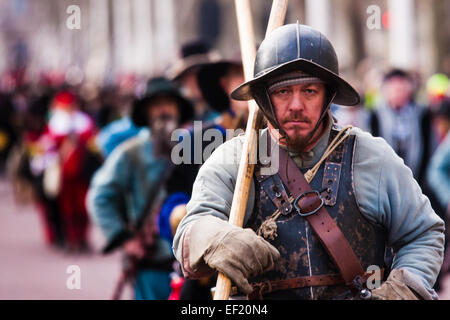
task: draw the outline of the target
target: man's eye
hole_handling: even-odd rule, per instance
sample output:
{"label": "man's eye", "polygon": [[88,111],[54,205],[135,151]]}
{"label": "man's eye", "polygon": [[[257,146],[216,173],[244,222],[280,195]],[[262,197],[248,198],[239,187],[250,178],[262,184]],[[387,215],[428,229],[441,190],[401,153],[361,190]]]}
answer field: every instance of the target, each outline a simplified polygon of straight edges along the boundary
{"label": "man's eye", "polygon": [[304,91],[305,93],[310,95],[316,93],[316,90],[312,89],[305,89]]}
{"label": "man's eye", "polygon": [[284,95],[288,93],[289,91],[286,89],[281,89],[277,91],[277,94]]}

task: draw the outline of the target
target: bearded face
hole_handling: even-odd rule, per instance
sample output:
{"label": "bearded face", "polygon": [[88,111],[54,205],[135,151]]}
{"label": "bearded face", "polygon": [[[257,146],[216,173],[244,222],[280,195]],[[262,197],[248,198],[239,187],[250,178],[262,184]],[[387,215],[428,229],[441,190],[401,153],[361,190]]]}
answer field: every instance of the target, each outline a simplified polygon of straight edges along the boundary
{"label": "bearded face", "polygon": [[[286,145],[294,152],[304,151],[308,146],[311,140],[320,130],[315,130],[322,113],[326,94],[325,84],[319,83],[306,83],[277,88],[270,95],[275,115],[280,127],[288,137],[284,140],[279,142]],[[269,129],[274,129],[273,125],[269,123]]]}

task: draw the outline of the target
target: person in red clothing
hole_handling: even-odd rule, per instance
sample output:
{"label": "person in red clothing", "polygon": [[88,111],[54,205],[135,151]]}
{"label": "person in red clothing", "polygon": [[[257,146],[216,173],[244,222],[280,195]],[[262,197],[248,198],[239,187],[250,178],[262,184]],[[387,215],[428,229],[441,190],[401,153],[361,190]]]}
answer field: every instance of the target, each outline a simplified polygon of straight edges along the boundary
{"label": "person in red clothing", "polygon": [[88,230],[89,222],[85,204],[85,199],[93,169],[86,168],[93,162],[89,160],[95,151],[92,149],[95,130],[94,121],[85,113],[80,110],[77,97],[71,91],[61,91],[55,95],[50,108],[50,115],[47,127],[48,134],[54,145],[48,150],[55,153],[55,161],[46,167],[44,175],[44,190],[57,198],[58,209],[61,215],[66,246],[68,252],[78,252],[88,250]]}
{"label": "person in red clothing", "polygon": [[58,207],[56,198],[45,193],[43,186],[43,178],[45,170],[45,166],[50,160],[55,153],[50,152],[50,146],[53,144],[49,138],[46,117],[51,100],[51,94],[48,92],[32,100],[29,107],[26,111],[24,119],[25,129],[23,135],[22,144],[18,150],[17,159],[11,173],[11,180],[16,201],[21,202],[29,200],[24,194],[33,196],[32,199],[41,220],[44,240],[46,244],[52,247],[60,248],[64,246],[64,237],[61,218]]}

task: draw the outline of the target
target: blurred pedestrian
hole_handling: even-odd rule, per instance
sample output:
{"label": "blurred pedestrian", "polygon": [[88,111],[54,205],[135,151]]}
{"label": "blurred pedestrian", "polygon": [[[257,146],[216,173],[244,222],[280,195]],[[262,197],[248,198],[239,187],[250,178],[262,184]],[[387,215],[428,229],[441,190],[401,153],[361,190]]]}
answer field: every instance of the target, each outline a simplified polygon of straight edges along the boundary
{"label": "blurred pedestrian", "polygon": [[206,43],[200,40],[196,40],[185,43],[181,46],[178,60],[176,60],[167,72],[168,78],[172,80],[180,86],[184,96],[190,100],[194,104],[195,116],[195,120],[205,121],[209,121],[215,118],[219,114],[209,107],[202,94],[198,81],[197,74],[199,67],[205,64],[218,61],[220,59],[220,55],[209,47]]}
{"label": "blurred pedestrian", "polygon": [[400,157],[404,159],[405,163],[412,171],[415,178],[421,183],[424,176],[425,163],[429,156],[430,116],[426,108],[418,105],[414,100],[414,87],[413,80],[407,72],[399,69],[393,69],[386,74],[382,86],[382,101],[371,114],[369,120],[371,133],[375,136],[383,137]]}
{"label": "blurred pedestrian", "polygon": [[442,217],[446,224],[447,235],[446,240],[446,251],[441,273],[437,281],[440,282],[443,274],[450,272],[450,255],[447,249],[448,245],[450,210],[450,98],[445,98],[440,104],[434,115],[434,127],[439,138],[440,143],[432,157],[428,168],[427,177],[430,188],[431,187],[440,203],[445,210],[445,215]]}
{"label": "blurred pedestrian", "polygon": [[45,192],[43,183],[46,164],[55,157],[56,151],[50,151],[51,140],[48,134],[47,121],[47,116],[52,96],[51,92],[46,92],[39,96],[32,98],[24,116],[24,129],[22,143],[17,150],[17,155],[11,159],[10,166],[10,180],[12,184],[16,199],[21,202],[29,200],[23,198],[27,190],[31,190],[34,204],[40,216],[43,229],[44,240],[46,244],[52,247],[60,249],[64,248],[65,244],[65,240],[62,217],[58,205],[57,197],[50,195]]}
{"label": "blurred pedestrian", "polygon": [[153,78],[148,83],[146,95],[134,103],[131,118],[136,126],[149,128],[146,132],[128,140],[116,147],[93,178],[88,195],[87,202],[90,214],[101,229],[106,239],[106,244],[102,252],[107,253],[122,247],[124,254],[124,271],[115,291],[114,298],[119,298],[124,283],[130,279],[134,284],[134,294],[136,299],[168,299],[170,291],[170,275],[174,258],[168,241],[161,236],[156,222],[161,201],[165,194],[164,181],[171,170],[170,151],[172,146],[171,135],[176,128],[193,118],[193,108],[190,102],[182,96],[175,86],[165,78]]}
{"label": "blurred pedestrian", "polygon": [[49,160],[45,167],[43,180],[45,192],[49,195],[57,198],[59,210],[62,218],[67,252],[84,252],[89,250],[88,237],[89,220],[85,205],[85,199],[91,176],[96,169],[100,161],[97,161],[95,145],[93,139],[95,132],[94,122],[87,114],[81,111],[78,97],[70,91],[64,90],[57,93],[52,102],[47,126],[50,145],[48,149]]}
{"label": "blurred pedestrian", "polygon": [[244,79],[242,63],[239,58],[235,57],[232,59],[219,61],[203,65],[199,69],[197,77],[201,93],[205,100],[212,109],[219,113],[219,116],[213,120],[214,124],[224,129],[245,129],[248,115],[248,103],[231,99],[231,93]]}
{"label": "blurred pedestrian", "polygon": [[[373,136],[384,138],[397,154],[404,160],[405,164],[409,167],[420,186],[424,195],[428,197],[432,207],[438,216],[442,218],[444,210],[437,199],[434,192],[429,186],[426,177],[426,172],[428,164],[434,148],[434,136],[432,128],[432,116],[431,109],[422,106],[416,103],[414,98],[415,86],[414,78],[407,72],[400,69],[391,69],[384,77],[382,85],[382,94],[381,101],[369,115],[369,127]],[[386,256],[387,261],[393,259],[393,255],[388,250]],[[439,282],[437,280],[435,289],[439,290]]]}
{"label": "blurred pedestrian", "polygon": [[426,178],[426,172],[429,160],[435,148],[435,136],[432,127],[432,113],[431,109],[418,105],[414,99],[414,82],[412,77],[405,71],[398,69],[393,69],[385,75],[382,87],[383,96],[382,101],[369,116],[369,128],[373,135],[384,138],[391,146],[394,150],[405,162],[422,188],[425,195],[429,197],[433,207],[438,215],[442,216],[442,209],[433,192],[429,187]]}
{"label": "blurred pedestrian", "polygon": [[[167,187],[169,193],[162,207],[160,219],[160,224],[166,231],[168,238],[172,241],[178,224],[186,212],[186,205],[190,199],[192,191],[192,187],[199,169],[208,156],[205,152],[207,148],[211,153],[222,143],[227,139],[227,130],[237,130],[236,133],[242,132],[246,125],[248,114],[248,103],[231,99],[230,95],[233,89],[244,81],[242,62],[237,58],[205,64],[199,67],[197,75],[199,87],[205,100],[211,108],[220,115],[212,121],[203,122],[201,126],[189,129],[192,140],[197,136],[204,137],[206,132],[215,131],[214,140],[202,139],[202,146],[198,150],[192,145],[192,151],[200,154],[202,159],[201,163],[196,163],[194,153],[190,162],[177,165],[168,181]],[[185,279],[180,295],[181,300],[198,300],[211,299],[211,288],[214,283],[214,278],[208,277],[198,280]]]}
{"label": "blurred pedestrian", "polygon": [[447,98],[442,101],[439,108],[434,113],[434,127],[439,138],[439,145],[432,157],[429,165],[427,178],[430,185],[433,189],[442,205],[447,209],[450,202],[450,98]]}

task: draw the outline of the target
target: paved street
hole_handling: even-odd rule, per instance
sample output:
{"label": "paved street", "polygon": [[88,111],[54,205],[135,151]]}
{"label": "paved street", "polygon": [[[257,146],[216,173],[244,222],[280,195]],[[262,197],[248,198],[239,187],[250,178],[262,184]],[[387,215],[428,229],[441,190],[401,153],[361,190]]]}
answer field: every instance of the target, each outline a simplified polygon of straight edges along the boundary
{"label": "paved street", "polygon": [[[110,299],[114,285],[119,276],[120,268],[120,256],[117,254],[105,257],[97,253],[102,244],[102,236],[97,228],[91,228],[91,242],[96,251],[89,255],[69,255],[46,247],[43,240],[43,236],[38,214],[31,205],[19,205],[14,202],[9,185],[3,178],[0,182],[0,299]],[[80,266],[80,289],[68,289],[66,282],[73,273],[67,273],[67,268],[72,265]],[[131,298],[131,291],[128,287],[124,293],[123,298]]]}
{"label": "paved street", "polygon": [[[120,255],[103,256],[97,253],[102,244],[102,236],[95,226],[91,231],[91,239],[96,253],[89,255],[70,255],[55,251],[46,247],[43,242],[43,237],[38,214],[31,205],[21,206],[15,204],[9,186],[4,180],[0,180],[0,299],[109,299],[120,271]],[[72,275],[67,273],[67,268],[72,265],[80,266],[81,276],[81,289],[67,289],[67,279]],[[444,291],[440,293],[441,299],[450,299],[450,277],[447,276]],[[131,289],[127,287],[122,298],[131,298]]]}

